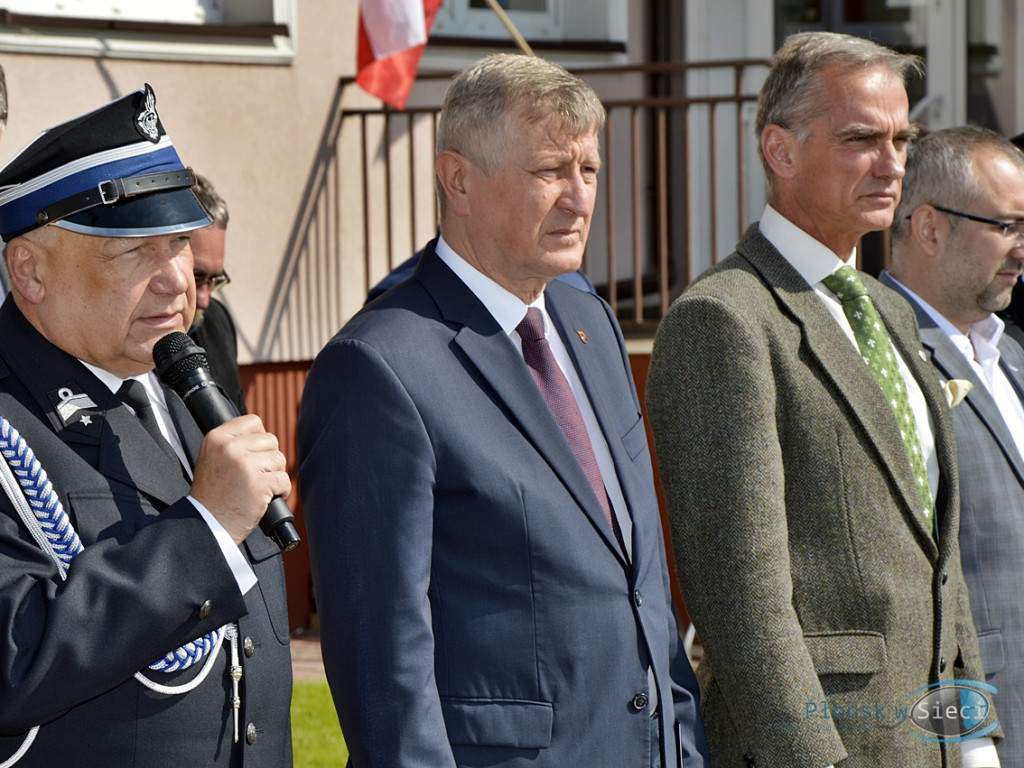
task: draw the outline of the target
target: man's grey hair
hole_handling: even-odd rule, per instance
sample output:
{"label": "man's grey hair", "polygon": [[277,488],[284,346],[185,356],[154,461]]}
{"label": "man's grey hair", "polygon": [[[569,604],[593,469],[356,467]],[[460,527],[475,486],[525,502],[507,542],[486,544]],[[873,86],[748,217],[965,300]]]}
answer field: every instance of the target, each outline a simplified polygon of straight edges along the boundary
{"label": "man's grey hair", "polygon": [[[936,131],[925,136],[910,145],[900,200],[895,212],[891,233],[894,241],[906,238],[910,233],[910,224],[907,218],[921,205],[938,205],[955,210],[968,212],[984,195],[979,183],[974,160],[980,150],[991,150],[1004,157],[1018,169],[1024,179],[1024,154],[1008,139],[995,131],[977,126],[961,126]],[[948,215],[952,229],[956,230],[960,224],[959,217]]]}
{"label": "man's grey hair", "polygon": [[[538,57],[515,54],[493,54],[479,60],[458,74],[447,89],[439,118],[436,152],[454,151],[462,154],[487,173],[501,163],[505,150],[513,139],[509,129],[513,117],[522,116],[532,124],[555,118],[566,136],[575,138],[603,129],[606,118],[604,106],[591,86],[559,65]],[[444,211],[445,197],[439,183],[438,196]]]}
{"label": "man's grey hair", "polygon": [[229,220],[229,214],[227,204],[208,179],[200,174],[196,174],[196,183],[192,189],[200,203],[212,218],[213,222],[226,228]]}
{"label": "man's grey hair", "polygon": [[911,73],[923,74],[923,64],[919,57],[898,52],[864,38],[832,32],[805,32],[788,36],[772,59],[769,72],[760,92],[755,123],[755,133],[758,140],[758,150],[770,188],[773,174],[761,150],[760,139],[767,125],[775,124],[795,133],[800,144],[808,138],[808,125],[819,114],[829,95],[822,82],[821,76],[824,70],[833,68],[866,69],[885,66],[906,85]]}

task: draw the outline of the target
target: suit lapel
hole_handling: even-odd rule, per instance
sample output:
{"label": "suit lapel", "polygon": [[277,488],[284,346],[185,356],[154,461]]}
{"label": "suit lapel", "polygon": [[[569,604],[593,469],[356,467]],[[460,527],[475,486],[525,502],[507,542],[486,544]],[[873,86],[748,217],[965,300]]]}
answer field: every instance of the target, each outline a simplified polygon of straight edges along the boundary
{"label": "suit lapel", "polygon": [[[971,408],[988,431],[993,435],[1021,483],[1024,484],[1024,462],[993,398],[968,361],[943,330],[939,328],[925,310],[886,274],[882,274],[882,282],[896,291],[908,301],[916,314],[920,329],[921,340],[938,372],[946,379],[965,379],[973,385],[965,400],[965,405]],[[1019,386],[1019,359],[1015,365],[1013,350],[1001,340],[999,347],[1004,371],[1015,387]]]}
{"label": "suit lapel", "polygon": [[[881,295],[882,290],[875,281],[869,285],[869,291],[883,320],[889,329],[892,342],[912,373],[925,399],[932,420],[936,454],[940,478],[940,486],[936,501],[936,519],[940,546],[957,535],[958,512],[954,515],[950,509],[942,508],[942,504],[948,497],[948,493],[943,493],[943,485],[957,477],[955,434],[952,424],[950,410],[939,385],[938,375],[930,357],[924,350],[915,328],[909,328],[896,317],[890,304],[892,293]],[[917,515],[916,520],[922,524],[921,518]],[[929,533],[929,542],[934,540]]]}
{"label": "suit lapel", "polygon": [[190,469],[195,467],[202,441],[203,435],[195,421],[178,395],[167,387],[163,387],[164,397],[184,450],[189,462]]}
{"label": "suit lapel", "polygon": [[188,494],[190,486],[185,480],[179,463],[173,462],[144,428],[138,418],[128,411],[115,396],[111,395],[112,399],[107,415],[111,429],[108,438],[110,445],[101,449],[99,470],[102,474],[120,479],[144,494],[168,505]]}
{"label": "suit lapel", "polygon": [[581,466],[514,344],[483,305],[469,289],[436,255],[430,245],[418,265],[415,276],[433,298],[444,321],[454,327],[454,342],[509,412],[512,419],[552,469],[619,558],[622,556],[596,496]]}
{"label": "suit lapel", "polygon": [[[891,410],[873,376],[859,353],[813,289],[771,244],[760,233],[755,226],[741,241],[738,250],[762,276],[782,307],[801,327],[807,349],[849,408],[853,418],[865,432],[878,457],[879,463],[904,502],[904,512],[923,539],[935,544],[918,511],[920,502],[902,438]],[[893,340],[897,348],[921,383],[913,364],[922,362],[913,359],[918,353]],[[879,312],[889,326],[890,320],[879,307]]]}
{"label": "suit lapel", "polygon": [[[1024,484],[1024,463],[1006,424],[986,386],[978,377],[969,363],[942,330],[936,327],[931,329],[922,329],[922,339],[926,346],[932,353],[934,363],[941,374],[947,379],[965,379],[971,382],[972,388],[965,399],[965,404],[974,411],[980,421],[993,436],[1021,483]],[[1008,378],[1014,374],[1012,369],[1008,371],[1003,367]]]}

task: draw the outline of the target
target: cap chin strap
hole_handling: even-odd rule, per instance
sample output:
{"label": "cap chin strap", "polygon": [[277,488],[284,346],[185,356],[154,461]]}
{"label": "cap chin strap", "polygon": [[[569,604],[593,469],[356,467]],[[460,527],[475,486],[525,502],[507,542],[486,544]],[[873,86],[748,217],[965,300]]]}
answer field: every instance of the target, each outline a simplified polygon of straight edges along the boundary
{"label": "cap chin strap", "polygon": [[51,204],[37,212],[36,221],[39,226],[53,223],[81,211],[100,205],[111,205],[119,201],[143,195],[192,187],[196,180],[195,173],[189,168],[177,171],[165,172],[113,179],[101,182],[93,189],[82,192]]}

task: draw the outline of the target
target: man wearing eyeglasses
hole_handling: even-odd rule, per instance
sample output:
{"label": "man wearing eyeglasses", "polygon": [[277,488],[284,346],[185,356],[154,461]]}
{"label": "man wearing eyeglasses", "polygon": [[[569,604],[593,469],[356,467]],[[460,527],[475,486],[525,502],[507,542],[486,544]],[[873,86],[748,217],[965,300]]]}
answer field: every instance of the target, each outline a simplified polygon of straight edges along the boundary
{"label": "man wearing eyeglasses", "polygon": [[892,268],[881,280],[906,296],[918,317],[921,338],[943,380],[965,380],[974,386],[952,413],[958,448],[961,500],[960,552],[987,681],[999,690],[994,699],[1007,738],[996,746],[1003,766],[1024,766],[1024,569],[1024,349],[1004,333],[1004,321],[994,314],[1006,308],[1024,267],[1024,156],[1003,136],[978,126],[935,131],[912,148],[892,229]]}
{"label": "man wearing eyeglasses", "polygon": [[[1005,334],[1012,338],[1024,348],[1024,284],[1019,280],[1014,289],[1009,306],[1004,310],[996,314],[1006,322]],[[1024,152],[1024,132],[1009,139],[1020,151]]]}
{"label": "man wearing eyeglasses", "polygon": [[241,415],[246,413],[245,396],[240,381],[237,360],[237,334],[233,320],[226,306],[212,295],[231,281],[224,268],[226,233],[229,216],[227,205],[208,179],[198,174],[194,193],[213,220],[212,224],[193,233],[191,244],[196,291],[196,316],[188,333],[205,350],[212,376],[238,408]]}

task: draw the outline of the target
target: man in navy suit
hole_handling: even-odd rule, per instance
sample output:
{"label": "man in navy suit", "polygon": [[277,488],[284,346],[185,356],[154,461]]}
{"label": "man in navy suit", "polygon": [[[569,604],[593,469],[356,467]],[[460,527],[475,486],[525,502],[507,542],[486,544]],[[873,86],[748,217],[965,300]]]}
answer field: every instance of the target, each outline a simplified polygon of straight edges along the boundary
{"label": "man in navy suit", "polygon": [[441,111],[436,168],[442,203],[441,236],[429,245],[413,277],[357,314],[317,357],[307,382],[299,419],[300,474],[326,668],[353,766],[705,766],[706,751],[694,675],[680,641],[672,607],[664,546],[644,425],[620,330],[604,301],[554,279],[579,268],[594,209],[604,109],[593,90],[563,69],[535,57],[496,54],[475,63],[452,82]]}
{"label": "man in navy suit", "polygon": [[980,127],[962,127],[933,132],[911,147],[901,199],[892,228],[892,268],[881,280],[907,297],[918,318],[921,339],[944,382],[959,380],[971,383],[965,400],[951,411],[957,441],[961,496],[960,549],[986,680],[999,689],[994,700],[1006,738],[996,747],[1002,766],[1024,766],[1024,543],[1024,350],[1004,333],[1004,323],[995,313],[1006,308],[1024,267],[1024,156],[1003,136]]}

